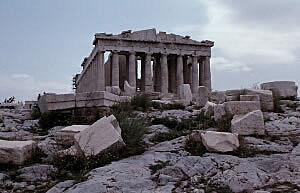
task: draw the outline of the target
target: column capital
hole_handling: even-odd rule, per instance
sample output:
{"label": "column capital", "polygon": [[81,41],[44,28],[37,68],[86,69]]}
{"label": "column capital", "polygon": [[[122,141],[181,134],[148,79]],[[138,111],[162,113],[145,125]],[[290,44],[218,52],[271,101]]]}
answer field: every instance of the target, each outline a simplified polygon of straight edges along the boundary
{"label": "column capital", "polygon": [[101,46],[99,44],[97,48],[98,52],[105,52],[106,51],[104,47],[105,46]]}
{"label": "column capital", "polygon": [[152,52],[145,52],[145,54],[149,56],[150,54],[150,56],[154,53]]}
{"label": "column capital", "polygon": [[164,56],[168,56],[168,53],[166,52],[161,52],[161,55]]}
{"label": "column capital", "polygon": [[111,52],[114,54],[118,54],[120,52],[117,50],[112,50]]}
{"label": "column capital", "polygon": [[129,51],[128,53],[133,55],[134,54],[135,56],[136,52],[137,51]]}

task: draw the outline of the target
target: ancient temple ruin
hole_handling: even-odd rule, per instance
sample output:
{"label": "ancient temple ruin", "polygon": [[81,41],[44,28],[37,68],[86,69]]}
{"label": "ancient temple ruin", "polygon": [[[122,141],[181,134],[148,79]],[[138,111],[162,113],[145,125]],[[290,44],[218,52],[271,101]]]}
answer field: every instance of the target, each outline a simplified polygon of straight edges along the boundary
{"label": "ancient temple ruin", "polygon": [[[99,91],[124,90],[124,84],[126,80],[136,91],[148,92],[171,93],[175,94],[179,92],[179,86],[183,84],[189,84],[193,94],[197,92],[198,86],[204,86],[211,90],[211,77],[210,64],[211,48],[214,44],[214,42],[206,40],[200,42],[193,40],[188,36],[183,36],[161,32],[157,33],[155,29],[148,29],[146,30],[132,32],[131,30],[125,31],[117,35],[102,33],[97,33],[93,42],[94,48],[88,57],[84,58],[82,65],[82,73],[75,75],[74,82],[76,93],[92,92]],[[107,61],[103,61],[105,52],[109,54]]]}
{"label": "ancient temple ruin", "polygon": [[214,42],[206,40],[200,42],[193,40],[188,36],[183,36],[161,32],[157,33],[155,29],[145,30],[132,32],[129,30],[117,35],[102,33],[97,33],[93,42],[94,47],[90,55],[83,60],[82,65],[82,72],[73,77],[73,85],[76,93],[66,94],[55,94],[47,93],[40,98],[39,102],[39,106],[42,112],[59,110],[87,108],[94,107],[108,107],[118,102],[127,100],[137,92],[143,92],[151,94],[152,97],[176,100],[178,99],[185,104],[190,104],[191,100],[196,100],[197,96],[203,95],[205,99],[202,105],[207,101],[207,93],[211,88],[211,75],[210,66],[211,48],[214,44]]}

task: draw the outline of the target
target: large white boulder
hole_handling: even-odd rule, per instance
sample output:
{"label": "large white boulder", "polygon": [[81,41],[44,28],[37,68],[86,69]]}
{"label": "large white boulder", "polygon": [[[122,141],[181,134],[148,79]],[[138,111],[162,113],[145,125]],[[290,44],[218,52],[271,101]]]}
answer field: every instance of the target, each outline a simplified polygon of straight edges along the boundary
{"label": "large white boulder", "polygon": [[262,111],[258,110],[252,112],[245,114],[247,115],[235,115],[232,120],[231,123],[231,131],[232,133],[236,133],[240,135],[264,135],[265,133],[264,124],[264,120]]}
{"label": "large white boulder", "polygon": [[259,97],[260,102],[262,111],[273,111],[274,109],[273,96],[272,91],[268,90],[254,89],[245,89],[245,94],[248,95],[258,95]]}
{"label": "large white boulder", "polygon": [[291,81],[274,81],[272,82],[263,83],[259,86],[261,86],[261,89],[274,91],[283,99],[288,98],[296,98],[297,96],[297,87],[295,82]]}
{"label": "large white boulder", "polygon": [[208,151],[213,152],[230,152],[235,150],[238,149],[239,145],[238,134],[236,134],[228,133],[224,132],[207,131],[202,133],[201,132],[201,137],[203,145],[205,146]]}
{"label": "large white boulder", "polygon": [[193,98],[193,97],[190,86],[189,84],[183,84],[179,86],[179,98],[188,102],[191,102]]}
{"label": "large white boulder", "polygon": [[209,93],[209,89],[208,91],[207,87],[203,86],[199,86],[197,91],[196,98],[195,96],[196,100],[197,106],[203,107],[208,101]]}
{"label": "large white boulder", "polygon": [[131,96],[135,95],[136,91],[136,88],[129,85],[129,84],[125,79],[124,84],[124,91],[125,95],[130,96]]}
{"label": "large white boulder", "polygon": [[74,144],[75,138],[74,140],[74,135],[84,130],[90,126],[88,125],[74,125],[66,127],[59,131],[54,134],[55,139],[57,143],[61,145],[70,146]]}
{"label": "large white boulder", "polygon": [[260,102],[254,101],[232,101],[228,102],[225,102],[225,110],[228,115],[231,116],[237,115],[246,114],[253,111],[262,109],[260,107]]}
{"label": "large white boulder", "polygon": [[106,117],[106,116],[97,121],[93,124],[84,130],[74,136],[75,140],[75,145],[79,151],[80,152],[81,152],[86,156],[96,155],[102,152],[117,149],[121,147],[125,146],[125,144],[121,136],[121,130],[117,122],[116,118],[112,115],[108,117]]}
{"label": "large white boulder", "polygon": [[12,141],[0,140],[0,163],[6,164],[9,163],[17,165],[21,165],[27,160],[32,157],[32,154],[35,147],[35,142],[31,140],[27,141]]}

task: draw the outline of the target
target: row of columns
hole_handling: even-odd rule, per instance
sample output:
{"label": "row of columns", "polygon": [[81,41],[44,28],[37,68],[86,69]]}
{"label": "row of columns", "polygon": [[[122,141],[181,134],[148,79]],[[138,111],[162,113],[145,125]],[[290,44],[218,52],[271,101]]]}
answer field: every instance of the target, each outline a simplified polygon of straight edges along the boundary
{"label": "row of columns", "polygon": [[84,92],[101,91],[105,91],[105,78],[104,59],[104,51],[98,51],[93,59],[90,63],[89,65],[85,64],[84,65],[84,69],[81,80],[80,81],[76,88],[76,92]]}
{"label": "row of columns", "polygon": [[[151,61],[153,53],[145,53],[145,55],[142,59],[141,72],[141,78],[142,90],[146,92],[158,91],[163,93],[174,92],[179,92],[178,88],[181,84],[188,83],[191,85],[191,89],[193,93],[196,93],[199,85],[204,86],[211,90],[210,57],[192,56],[189,64],[187,58],[182,55],[177,55],[175,59],[173,58],[168,60],[168,54],[164,53],[154,56],[153,65],[153,78],[151,73],[152,69]],[[120,77],[119,54],[117,51],[113,51],[111,57],[111,64],[110,68],[111,72],[105,72],[104,59],[104,51],[98,51],[93,60],[84,72],[85,73],[77,86],[77,92],[105,91],[105,86],[111,86],[120,87]],[[135,52],[129,52],[127,62],[128,83],[133,87],[137,87],[137,58]],[[110,73],[110,85],[106,85],[105,77],[105,73]]]}

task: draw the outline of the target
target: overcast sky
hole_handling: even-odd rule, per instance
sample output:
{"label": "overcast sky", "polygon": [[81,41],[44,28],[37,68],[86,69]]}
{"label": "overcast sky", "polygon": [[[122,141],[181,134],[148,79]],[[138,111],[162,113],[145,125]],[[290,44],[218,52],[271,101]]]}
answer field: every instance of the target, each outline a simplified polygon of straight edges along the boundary
{"label": "overcast sky", "polygon": [[38,93],[45,92],[67,93],[72,92],[72,76],[81,70],[81,62],[91,51],[94,34],[98,32],[119,33],[127,29],[138,30],[153,28],[162,31],[184,35],[189,35],[196,40],[211,40],[215,42],[212,52],[212,87],[216,90],[250,87],[255,84],[267,81],[280,80],[293,80],[300,84],[300,0],[253,0],[249,1],[233,0],[191,0],[187,1],[179,0],[130,0],[126,1],[116,0],[105,1],[93,0],[53,0],[49,1],[31,0],[0,0],[0,101],[14,95],[19,100],[28,100],[35,99]]}

